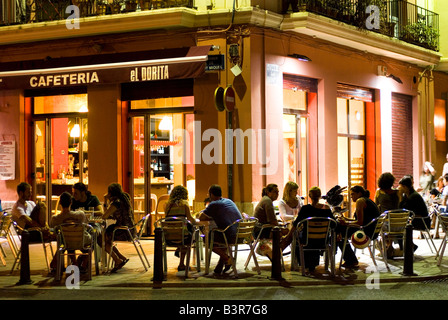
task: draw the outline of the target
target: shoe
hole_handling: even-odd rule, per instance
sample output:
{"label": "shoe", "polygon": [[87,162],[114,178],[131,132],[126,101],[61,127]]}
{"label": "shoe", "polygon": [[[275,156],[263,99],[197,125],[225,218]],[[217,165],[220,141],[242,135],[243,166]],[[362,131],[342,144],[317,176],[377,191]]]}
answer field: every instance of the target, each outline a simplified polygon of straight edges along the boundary
{"label": "shoe", "polygon": [[[177,269],[179,270],[177,271],[185,271],[186,270],[186,266],[184,265],[179,265]],[[191,271],[191,269],[189,266],[189,271]]]}
{"label": "shoe", "polygon": [[119,264],[112,269],[111,272],[112,273],[114,273],[121,269],[129,260],[130,259],[126,259],[124,260]]}
{"label": "shoe", "polygon": [[222,259],[219,259],[218,263],[215,268],[214,271],[215,274],[219,274],[220,275],[222,273],[224,265],[224,263]]}
{"label": "shoe", "polygon": [[226,273],[232,266],[232,258],[229,258],[225,264],[224,267],[223,273]]}
{"label": "shoe", "polygon": [[177,248],[174,254],[176,256],[174,257],[180,258],[180,252],[179,248]]}
{"label": "shoe", "polygon": [[349,263],[345,262],[342,264],[342,268],[343,267],[347,269],[358,269],[359,267],[359,266],[358,262]]}

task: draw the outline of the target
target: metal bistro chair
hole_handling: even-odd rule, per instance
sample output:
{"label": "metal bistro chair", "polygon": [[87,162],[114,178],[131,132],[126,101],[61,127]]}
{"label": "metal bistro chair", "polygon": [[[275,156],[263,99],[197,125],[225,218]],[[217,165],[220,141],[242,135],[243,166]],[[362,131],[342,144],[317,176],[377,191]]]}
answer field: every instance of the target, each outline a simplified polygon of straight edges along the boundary
{"label": "metal bistro chair", "polygon": [[448,216],[447,214],[443,214],[438,211],[436,211],[437,217],[441,228],[444,233],[444,237],[443,237],[439,250],[437,251],[436,260],[438,257],[437,265],[440,266],[442,261],[443,256],[446,248],[446,244],[448,240]]}
{"label": "metal bistro chair", "polygon": [[[261,226],[257,236],[255,239],[253,246],[254,246],[254,250],[256,248],[263,236],[266,236],[265,230],[269,230],[269,233],[275,227],[283,228],[287,228],[287,224],[280,224],[277,226],[270,224],[263,224]],[[252,256],[253,255],[249,255],[246,261],[245,266],[246,270]],[[283,255],[282,253],[281,255],[282,271],[285,271]],[[293,250],[291,250],[292,254]]]}
{"label": "metal bistro chair", "polygon": [[[437,247],[436,247],[430,232],[431,224],[431,216],[429,215],[425,217],[414,216],[413,221],[421,221],[420,225],[424,228],[415,229],[417,228],[413,227],[415,231],[420,231],[422,237],[424,237],[431,251],[431,253],[437,253]],[[434,252],[433,250],[434,247]]]}
{"label": "metal bistro chair", "polygon": [[[52,240],[46,240],[43,235],[42,228],[35,227],[32,227],[25,230],[29,232],[33,231],[37,231],[40,235],[40,239],[39,243],[41,243],[43,247],[44,255],[48,272],[50,273],[50,264],[47,252],[47,246],[49,247],[51,252],[51,254],[52,258],[54,254],[52,245],[51,244]],[[24,230],[24,229],[20,227],[17,223],[13,221],[12,223],[16,231],[16,232],[19,236],[20,242],[18,246],[17,247],[18,249],[11,271],[12,274],[17,264],[17,269],[20,265],[21,253],[21,235]]]}
{"label": "metal bistro chair", "polygon": [[158,198],[156,207],[155,212],[155,221],[157,221],[165,217],[165,206],[169,199],[169,194],[165,194],[163,195],[162,195]]}
{"label": "metal bistro chair", "polygon": [[[248,245],[250,250],[248,258],[246,262],[245,268],[247,268],[247,264],[252,256],[256,267],[258,274],[262,274],[261,273],[255,253],[255,240],[253,236],[253,231],[255,226],[258,221],[255,217],[251,217],[247,219],[241,219],[237,220],[228,226],[224,229],[214,229],[211,231],[211,235],[209,255],[207,258],[210,265],[211,256],[215,243],[214,244],[215,233],[222,233],[225,243],[223,244],[216,243],[216,245],[220,246],[227,249],[229,255],[232,259],[232,265],[233,271],[235,278],[238,278],[238,274],[236,266],[238,247],[239,245],[244,244]],[[226,236],[225,232],[233,226],[237,226],[237,231],[234,243],[229,243]]]}
{"label": "metal bistro chair", "polygon": [[[127,242],[132,242],[141,261],[146,272],[150,268],[150,264],[144,251],[140,241],[143,233],[145,229],[149,218],[150,218],[150,214],[148,214],[139,221],[131,227],[125,226],[118,226],[114,228],[112,235],[112,241],[111,239],[112,246],[116,246],[115,233],[118,230],[123,230],[127,231],[130,240]],[[107,262],[108,270],[110,270],[111,262],[111,256],[110,254]],[[135,230],[135,236],[133,236],[131,230]]]}
{"label": "metal bistro chair", "polygon": [[404,240],[405,236],[406,226],[411,223],[414,217],[414,213],[412,211],[404,209],[397,209],[393,210],[389,210],[384,212],[386,216],[381,234],[381,238],[383,243],[383,258],[386,265],[389,270],[387,259],[387,250],[386,246],[387,242],[391,242],[397,240]]}
{"label": "metal bistro chair", "polygon": [[[186,262],[185,277],[188,277],[190,263],[191,249],[193,246],[196,250],[196,260],[197,271],[200,272],[200,259],[198,242],[199,236],[199,229],[194,227],[187,218],[183,217],[169,216],[169,217],[160,219],[154,223],[155,228],[161,228],[162,232],[162,241],[164,268],[164,273],[166,276],[168,267],[167,254],[167,248],[172,247],[179,248],[179,250],[187,249]],[[192,230],[187,229],[189,225],[193,226]]]}
{"label": "metal bistro chair", "polygon": [[[367,247],[369,251],[370,256],[376,268],[377,268],[377,265],[375,257],[375,250],[377,243],[382,256],[385,254],[383,245],[382,240],[380,236],[385,221],[387,217],[386,213],[381,214],[381,215],[374,219],[365,226],[353,225],[349,227],[354,228],[361,230],[365,230],[371,226],[375,226],[370,233],[366,233],[366,236],[369,237],[370,241],[369,245]],[[345,241],[344,244],[341,257],[340,266],[342,265],[342,261],[344,254],[347,241]],[[347,239],[347,235],[350,228],[346,228],[345,240]],[[386,260],[385,265],[389,271],[388,265]]]}
{"label": "metal bistro chair", "polygon": [[[310,217],[300,221],[294,234],[293,245],[297,244],[298,242],[300,262],[302,271],[302,275],[305,275],[305,262],[304,251],[314,251],[325,252],[325,269],[328,269],[328,260],[330,263],[330,268],[331,276],[334,276],[335,272],[335,235],[334,231],[337,225],[336,221],[327,217]],[[296,257],[292,255],[291,259],[296,259]],[[302,237],[298,234],[302,232]]]}
{"label": "metal bistro chair", "polygon": [[57,267],[56,274],[56,280],[61,280],[62,274],[62,269],[64,260],[63,256],[71,256],[76,257],[76,251],[80,251],[82,252],[77,254],[83,256],[88,256],[88,270],[89,280],[92,280],[92,253],[96,239],[95,238],[95,233],[92,226],[84,223],[64,223],[56,227],[55,230],[58,236],[57,240],[58,244],[58,248],[56,254]]}
{"label": "metal bistro chair", "polygon": [[[14,258],[17,258],[17,255],[19,250],[17,245],[14,239],[15,235],[14,237],[13,230],[14,232],[12,217],[8,213],[4,212],[1,217],[0,239],[1,238],[5,239],[9,246]],[[5,260],[6,256],[6,252],[4,250],[3,246],[0,245],[1,251],[1,259],[4,266],[6,266],[6,262]]]}

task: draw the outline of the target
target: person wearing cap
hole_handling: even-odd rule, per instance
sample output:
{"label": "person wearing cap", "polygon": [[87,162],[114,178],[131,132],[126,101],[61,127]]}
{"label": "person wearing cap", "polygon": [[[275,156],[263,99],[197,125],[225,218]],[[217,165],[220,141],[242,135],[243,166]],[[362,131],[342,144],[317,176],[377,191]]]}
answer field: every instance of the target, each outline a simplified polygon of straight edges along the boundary
{"label": "person wearing cap", "polygon": [[[380,215],[379,207],[369,198],[371,192],[358,185],[350,188],[350,196],[356,207],[354,215],[354,219],[350,219],[343,216],[338,216],[338,221],[339,225],[336,232],[345,237],[346,232],[346,228],[349,228],[347,234],[347,239],[342,239],[347,241],[352,234],[358,230],[360,226],[365,226]],[[358,260],[353,250],[348,242],[347,242],[345,247],[344,256],[344,264],[341,265],[347,269],[358,268]],[[371,229],[376,227],[373,225],[363,229],[366,234],[371,234],[373,230]],[[343,241],[338,241],[338,245],[342,251],[344,245]]]}

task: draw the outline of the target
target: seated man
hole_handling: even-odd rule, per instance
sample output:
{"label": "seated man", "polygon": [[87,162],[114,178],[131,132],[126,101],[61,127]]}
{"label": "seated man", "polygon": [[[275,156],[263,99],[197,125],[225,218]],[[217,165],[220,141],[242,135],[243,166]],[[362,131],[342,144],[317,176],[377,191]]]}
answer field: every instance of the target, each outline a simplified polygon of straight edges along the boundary
{"label": "seated man", "polygon": [[[19,227],[23,229],[36,228],[41,228],[45,241],[50,240],[54,238],[49,229],[46,220],[46,206],[42,203],[35,204],[35,202],[30,200],[32,195],[32,189],[31,185],[25,182],[21,182],[17,187],[18,201],[14,205],[11,212],[13,221],[15,221]],[[36,242],[41,241],[40,235],[39,231],[30,231],[30,242]]]}
{"label": "seated man", "polygon": [[[226,198],[222,198],[222,191],[220,185],[212,185],[209,189],[210,204],[203,210],[201,216],[198,218],[202,221],[214,220],[214,221],[219,229],[224,229],[238,219],[242,219],[242,216],[235,204],[232,200]],[[232,264],[232,258],[228,256],[226,249],[221,247],[215,247],[211,250],[220,256],[219,262],[214,270],[215,273],[220,274],[229,270]],[[228,243],[234,243],[237,231],[237,226],[235,225],[227,230],[225,234],[227,239]],[[224,238],[218,233],[216,233],[215,243],[219,243],[221,244],[225,243]]]}
{"label": "seated man", "polygon": [[[60,197],[60,204],[62,208],[61,212],[58,214],[53,216],[50,221],[50,226],[53,228],[57,226],[62,224],[71,222],[80,223],[86,223],[86,217],[83,211],[71,211],[72,198],[71,194],[67,192],[63,192]],[[76,264],[79,266],[81,271],[85,270],[88,263],[87,256],[80,256],[80,258]],[[84,243],[89,243],[91,240],[91,235],[87,232],[85,232],[84,237]],[[54,271],[56,267],[56,260],[54,256],[50,266]],[[73,265],[75,262],[72,258]]]}
{"label": "seated man", "polygon": [[98,212],[97,215],[102,215],[103,211],[103,207],[99,200],[96,196],[91,194],[91,192],[87,190],[87,186],[81,182],[77,182],[73,187],[73,199],[71,209],[75,210],[80,208],[86,210],[90,210],[90,208],[94,208],[95,211]]}

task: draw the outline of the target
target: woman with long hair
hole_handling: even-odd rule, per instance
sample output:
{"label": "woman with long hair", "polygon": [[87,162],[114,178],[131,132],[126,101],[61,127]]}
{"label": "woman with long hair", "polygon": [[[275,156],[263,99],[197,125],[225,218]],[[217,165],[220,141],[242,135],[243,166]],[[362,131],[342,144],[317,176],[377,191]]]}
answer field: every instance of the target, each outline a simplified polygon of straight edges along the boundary
{"label": "woman with long hair", "polygon": [[[108,193],[104,196],[105,200],[104,202],[105,210],[103,215],[103,219],[111,218],[116,220],[116,223],[111,225],[106,229],[105,236],[105,249],[114,261],[114,267],[110,272],[115,272],[122,268],[129,260],[120,252],[116,246],[112,246],[112,235],[115,227],[124,226],[131,228],[134,226],[133,210],[131,202],[131,198],[129,194],[123,191],[122,186],[117,183],[111,183],[108,187]],[[114,240],[123,241],[130,241],[128,231],[119,229],[115,231]],[[135,229],[131,229],[131,234],[135,235]]]}
{"label": "woman with long hair", "polygon": [[[181,185],[176,185],[173,189],[170,194],[169,200],[167,201],[165,209],[165,217],[184,217],[191,223],[190,225],[195,223],[195,219],[191,215],[188,200],[188,189]],[[180,251],[180,262],[178,267],[178,271],[184,271],[186,268],[185,263],[185,258],[188,248],[179,249],[179,247],[176,251],[176,255],[177,257]],[[189,233],[185,241],[191,241],[191,229],[189,229]]]}
{"label": "woman with long hair", "polygon": [[283,222],[288,223],[292,222],[297,215],[300,210],[302,206],[302,202],[300,198],[297,193],[299,188],[298,184],[292,181],[288,181],[285,185],[282,198],[279,202],[278,207],[280,216]]}
{"label": "woman with long hair", "polygon": [[382,173],[378,179],[378,188],[375,194],[374,200],[378,207],[381,213],[390,210],[398,209],[400,197],[397,189],[394,189],[393,186],[396,180],[392,173],[388,172],[384,172],[386,173]]}

